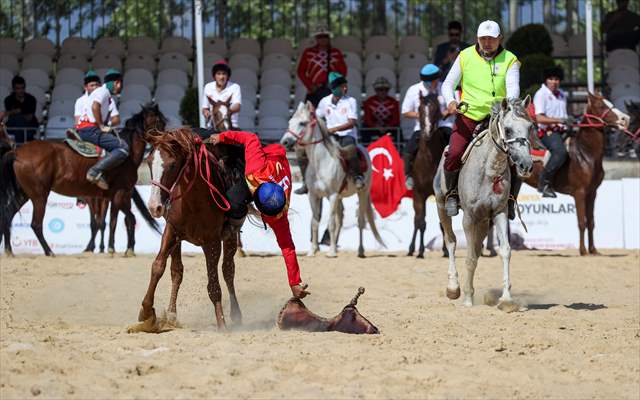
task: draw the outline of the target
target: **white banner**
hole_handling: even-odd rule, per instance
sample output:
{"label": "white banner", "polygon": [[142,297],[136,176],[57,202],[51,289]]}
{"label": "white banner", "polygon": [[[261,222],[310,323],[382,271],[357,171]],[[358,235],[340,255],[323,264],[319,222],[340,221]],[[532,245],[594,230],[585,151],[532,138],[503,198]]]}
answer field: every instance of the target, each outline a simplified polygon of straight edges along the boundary
{"label": "white banner", "polygon": [[[521,214],[530,232],[526,233],[518,221],[511,222],[512,239],[529,248],[546,249],[577,248],[579,243],[575,203],[570,196],[560,195],[555,199],[545,199],[533,188],[523,185],[519,198]],[[613,181],[604,181],[599,189],[595,207],[595,240],[597,248],[640,248],[640,179],[625,179]],[[53,251],[61,254],[82,252],[90,238],[89,215],[87,207],[77,207],[75,199],[52,193],[49,197],[44,223],[44,235]],[[376,224],[386,245],[386,249],[376,242],[369,227],[365,230],[364,241],[365,251],[404,251],[408,249],[412,234],[414,213],[411,199],[403,199],[397,212],[385,219],[376,216]],[[293,195],[289,215],[293,238],[298,251],[305,252],[309,250],[311,214],[307,196]],[[30,226],[32,210],[30,201],[13,220],[11,241],[15,252],[41,254],[42,250]],[[256,224],[246,223],[242,234],[244,246],[247,251],[268,252],[279,252],[274,235],[270,230],[265,230],[261,223]],[[339,245],[341,250],[356,250],[358,246],[357,207],[356,196],[344,200],[345,214]],[[149,228],[137,210],[132,205],[137,221],[135,250],[139,253],[156,253],[159,247],[161,237]],[[438,250],[442,244],[434,198],[430,198],[427,204],[427,228],[424,241],[428,248]],[[123,252],[126,247],[126,233],[123,216],[119,215],[115,241],[116,252]],[[461,225],[462,216],[454,217],[454,227],[460,248],[465,246],[465,237]],[[328,201],[324,201],[324,212],[320,226],[320,236],[328,224]],[[145,202],[150,192],[150,186],[137,186]],[[188,252],[199,252],[199,248],[185,242],[182,249]],[[158,219],[160,226],[164,228],[164,219]]]}

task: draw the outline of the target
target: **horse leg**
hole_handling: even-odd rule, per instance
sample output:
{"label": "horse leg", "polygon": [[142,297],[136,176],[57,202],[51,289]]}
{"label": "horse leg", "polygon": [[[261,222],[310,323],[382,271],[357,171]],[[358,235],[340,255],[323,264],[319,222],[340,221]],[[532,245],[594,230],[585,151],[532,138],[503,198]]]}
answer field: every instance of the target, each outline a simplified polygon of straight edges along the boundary
{"label": "horse leg", "polygon": [[487,243],[486,248],[489,252],[489,257],[493,257],[497,256],[497,253],[495,249],[494,236],[494,225],[491,225],[489,229],[487,236]]}
{"label": "horse leg", "polygon": [[89,242],[83,252],[89,253],[93,253],[95,249],[95,240],[97,233],[98,229],[97,225],[96,214],[97,210],[94,210],[94,203],[95,205],[94,199],[89,199],[87,202],[90,214],[90,222],[91,236]]}
{"label": "horse leg", "polygon": [[586,198],[584,190],[579,190],[574,194],[574,198],[576,207],[576,213],[578,221],[579,235],[579,247],[580,255],[583,256],[588,254],[584,243],[584,234],[587,222],[586,212],[587,214],[586,205]]}
{"label": "horse leg", "polygon": [[410,244],[409,250],[407,255],[412,256],[415,250],[415,242],[417,234],[419,230],[421,210],[425,209],[424,208],[424,200],[420,194],[414,191],[413,203],[414,213],[414,228],[412,238]]}
{"label": "horse leg", "polygon": [[170,299],[166,314],[167,314],[167,323],[173,327],[177,327],[177,296],[183,277],[183,273],[184,267],[181,258],[181,242],[178,240],[171,253],[171,262],[170,266],[172,285]]}
{"label": "horse leg", "polygon": [[123,210],[125,214],[125,223],[127,234],[128,241],[127,248],[125,252],[125,257],[135,256],[134,250],[135,242],[135,231],[136,219],[129,206],[127,209]]}
{"label": "horse leg", "polygon": [[106,225],[106,214],[109,206],[110,200],[104,199],[101,205],[97,223],[97,228],[99,229],[101,236],[99,249],[100,253],[104,253],[105,246],[104,241]]}
{"label": "horse leg", "polygon": [[463,226],[467,240],[466,274],[464,282],[464,297],[463,304],[470,308],[473,304],[474,289],[473,282],[478,259],[482,251],[482,245],[488,229],[488,221],[473,221],[469,214],[464,214],[463,221]]}
{"label": "horse leg", "polygon": [[424,237],[426,229],[426,199],[423,198],[417,211],[414,220],[414,226],[415,226],[414,230],[417,228],[420,234],[420,243],[417,258],[422,259],[424,258],[425,247],[424,242]]}
{"label": "horse leg", "polygon": [[43,233],[43,220],[44,218],[48,193],[43,196],[32,198],[33,208],[33,212],[31,224],[31,227],[34,232],[44,251],[46,256],[54,256],[52,251],[45,239]]}
{"label": "horse leg", "polygon": [[439,223],[439,227],[442,235],[443,237],[442,249],[443,255],[445,258],[449,256],[449,252],[447,248],[446,243],[444,239],[444,234],[445,236],[444,229],[442,223]]}
{"label": "horse leg", "polygon": [[221,289],[218,277],[218,268],[217,266],[221,251],[221,244],[220,240],[215,240],[213,243],[203,246],[203,250],[205,255],[206,261],[208,280],[207,288],[210,299],[214,305],[217,326],[219,330],[226,330],[221,300]]}
{"label": "horse leg", "polygon": [[337,221],[338,203],[340,200],[338,194],[333,193],[329,198],[330,206],[329,230],[330,232],[330,249],[326,256],[332,258],[337,257],[337,236],[338,232],[337,227]]}
{"label": "horse leg", "polygon": [[322,198],[317,196],[310,191],[308,195],[312,212],[311,231],[311,242],[309,251],[307,256],[312,257],[319,251],[319,244],[318,240],[319,228],[322,210]]}
{"label": "horse leg", "polygon": [[494,216],[493,223],[493,228],[495,228],[498,236],[499,248],[499,252],[503,262],[503,289],[502,294],[499,300],[501,302],[507,302],[512,300],[510,290],[511,286],[510,277],[510,265],[511,249],[508,234],[508,218],[506,212],[502,212]]}
{"label": "horse leg", "polygon": [[446,290],[446,294],[448,298],[453,300],[460,298],[460,288],[457,269],[455,263],[456,237],[452,227],[452,218],[446,214],[446,210],[444,208],[444,199],[438,199],[437,209],[439,214],[440,224],[443,234],[443,240],[447,250],[449,260],[448,271],[448,282]]}
{"label": "horse leg", "polygon": [[[365,255],[363,243],[363,232],[366,226],[366,216],[367,208],[369,201],[368,191],[358,191],[358,200],[359,204],[357,218],[358,219],[359,237],[358,258],[365,258]],[[341,206],[341,210],[343,210],[342,203],[340,200]]]}
{"label": "horse leg", "polygon": [[7,206],[7,212],[5,216],[6,220],[0,220],[0,224],[3,224],[2,229],[2,234],[4,237],[4,243],[5,253],[9,258],[14,256],[12,249],[11,240],[11,232],[12,220],[28,199],[23,196],[21,198],[14,200],[18,203],[13,203]]}
{"label": "horse leg", "polygon": [[417,226],[415,224],[415,219],[414,222],[414,228],[407,256],[413,256],[413,254],[415,250],[415,242],[418,230]]}
{"label": "horse leg", "polygon": [[112,202],[110,213],[109,232],[108,249],[108,253],[112,255],[115,253],[115,234],[117,223],[118,212],[118,208],[116,207],[114,202]]}
{"label": "horse leg", "polygon": [[594,216],[594,209],[596,196],[597,192],[595,190],[587,195],[586,204],[586,213],[588,234],[589,248],[589,254],[594,255],[600,255],[595,246],[594,239],[594,229],[595,225]]}
{"label": "horse leg", "polygon": [[234,282],[235,272],[235,266],[234,257],[238,246],[235,238],[230,238],[223,242],[223,251],[222,272],[230,297],[230,316],[234,324],[242,325],[242,314],[236,296]]}
{"label": "horse leg", "polygon": [[237,248],[236,253],[237,253],[239,257],[244,257],[246,256],[246,252],[243,249],[243,244],[241,238],[241,232],[238,232],[237,237]]}

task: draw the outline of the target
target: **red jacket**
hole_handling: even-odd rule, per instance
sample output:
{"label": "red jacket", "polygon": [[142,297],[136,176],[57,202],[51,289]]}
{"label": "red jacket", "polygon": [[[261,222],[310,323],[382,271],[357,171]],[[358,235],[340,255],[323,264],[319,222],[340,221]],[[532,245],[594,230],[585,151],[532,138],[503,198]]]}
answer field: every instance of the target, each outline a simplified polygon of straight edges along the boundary
{"label": "red jacket", "polygon": [[364,126],[369,128],[386,127],[398,127],[400,124],[400,111],[399,102],[394,98],[388,95],[382,102],[377,95],[373,95],[365,100],[363,104],[364,116]]}
{"label": "red jacket", "polygon": [[[305,49],[301,57],[297,70],[298,76],[309,92],[315,84],[317,86],[327,84],[328,80],[327,58],[328,59],[327,51],[319,49],[318,45]],[[342,54],[338,48],[331,47],[331,71],[338,72],[346,77],[347,73],[347,68]]]}
{"label": "red jacket", "polygon": [[290,287],[301,283],[299,266],[290,230],[287,214],[291,193],[291,172],[284,147],[278,144],[267,145],[263,148],[258,138],[254,133],[238,131],[228,131],[220,133],[220,143],[244,145],[246,159],[245,174],[247,182],[252,194],[262,182],[273,182],[278,184],[284,189],[286,197],[286,204],[284,210],[277,216],[273,217],[262,214],[262,219],[273,230],[285,261]]}

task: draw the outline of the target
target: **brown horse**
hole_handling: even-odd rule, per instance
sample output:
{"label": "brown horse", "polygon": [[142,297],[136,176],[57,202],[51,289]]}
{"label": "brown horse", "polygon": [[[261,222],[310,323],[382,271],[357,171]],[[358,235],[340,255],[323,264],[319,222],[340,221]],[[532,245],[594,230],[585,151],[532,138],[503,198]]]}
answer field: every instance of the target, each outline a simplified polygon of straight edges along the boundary
{"label": "brown horse", "polygon": [[[589,94],[587,106],[576,136],[571,138],[568,153],[568,159],[555,176],[553,187],[556,191],[573,196],[575,202],[579,231],[580,255],[595,255],[599,254],[595,246],[593,237],[594,223],[594,208],[597,191],[604,177],[603,159],[606,140],[604,133],[606,127],[626,129],[624,115],[617,110],[607,101],[599,95]],[[524,181],[532,187],[537,188],[540,174],[544,168],[542,162],[535,162],[532,175]],[[588,231],[589,248],[587,253],[584,240],[585,227]]]}
{"label": "brown horse", "polygon": [[[97,160],[82,157],[64,143],[44,141],[32,141],[11,152],[5,154],[0,165],[0,185],[3,189],[0,193],[0,221],[4,221],[5,229],[9,229],[13,217],[29,199],[33,204],[31,227],[48,257],[54,254],[43,236],[42,225],[46,208],[47,199],[51,191],[72,197],[90,197],[109,198],[111,203],[109,250],[113,249],[118,210],[125,214],[125,222],[128,236],[127,255],[133,254],[135,221],[135,217],[131,211],[131,197],[137,178],[137,169],[142,160],[146,143],[143,134],[152,130],[163,129],[166,121],[156,105],[147,105],[138,113],[128,120],[120,135],[129,145],[130,155],[122,164],[108,174],[109,190],[105,191],[87,181],[85,177],[86,172]],[[12,254],[9,236],[5,236],[5,250],[7,254]],[[156,223],[148,213],[147,222],[152,225]]]}
{"label": "brown horse", "polygon": [[[172,286],[168,314],[170,320],[175,320],[177,295],[182,280],[183,268],[180,257],[181,253],[180,240],[186,240],[202,248],[205,256],[208,276],[208,294],[214,305],[218,329],[226,329],[221,300],[221,290],[218,278],[218,262],[221,251],[221,240],[224,217],[228,204],[221,193],[235,181],[243,178],[243,171],[234,163],[240,158],[237,154],[225,158],[224,152],[227,148],[220,145],[207,149],[198,136],[193,135],[188,127],[164,133],[148,135],[148,139],[154,146],[152,157],[152,177],[154,185],[148,204],[150,212],[156,217],[164,216],[166,223],[159,251],[152,265],[150,281],[138,318],[141,323],[130,328],[129,331],[157,332],[162,329],[156,318],[153,306],[156,287],[164,272],[168,256],[172,257],[171,268]],[[235,265],[233,259],[236,249],[236,237],[224,241],[223,275],[229,292],[231,305],[231,317],[234,323],[241,323],[241,314],[235,293],[234,283]]]}
{"label": "brown horse", "polygon": [[[408,256],[412,256],[415,249],[415,242],[418,231],[420,232],[420,243],[417,258],[424,258],[424,237],[426,229],[426,202],[430,195],[434,195],[433,180],[443,152],[447,144],[443,131],[438,127],[438,123],[442,117],[437,96],[433,95],[424,96],[420,95],[419,118],[421,132],[418,144],[418,150],[412,166],[412,175],[414,179],[413,197],[414,219],[414,229],[409,249]],[[443,242],[443,251],[447,250]]]}

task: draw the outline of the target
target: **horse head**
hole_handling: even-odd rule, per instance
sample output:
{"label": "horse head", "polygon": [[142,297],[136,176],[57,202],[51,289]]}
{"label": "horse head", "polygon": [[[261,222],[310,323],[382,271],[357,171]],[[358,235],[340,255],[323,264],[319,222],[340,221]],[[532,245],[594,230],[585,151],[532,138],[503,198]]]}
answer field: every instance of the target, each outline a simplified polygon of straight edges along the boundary
{"label": "horse head", "polygon": [[586,115],[587,119],[590,117],[594,117],[601,120],[604,125],[614,127],[623,130],[628,128],[630,120],[629,116],[618,109],[608,100],[598,94],[589,93],[587,101]]}
{"label": "horse head", "polygon": [[423,97],[420,93],[420,104],[418,110],[421,133],[428,140],[430,140],[434,132],[437,128],[438,122],[441,118],[441,114],[437,96],[436,94],[429,94]]}
{"label": "horse head", "polygon": [[626,109],[631,114],[630,117],[629,130],[634,131],[640,128],[640,102],[634,102],[630,101],[625,103]]}
{"label": "horse head", "polygon": [[215,131],[218,132],[228,131],[232,128],[230,108],[231,104],[231,97],[225,101],[215,101],[208,97],[209,102],[212,107],[211,115],[212,121],[212,125]]}
{"label": "horse head", "polygon": [[169,203],[175,187],[178,183],[185,171],[189,157],[195,150],[191,131],[185,128],[167,132],[158,132],[147,135],[147,140],[153,145],[153,150],[149,157],[149,161],[151,166],[151,181],[153,185],[147,206],[152,216],[157,218],[165,214],[166,209],[165,205]]}
{"label": "horse head", "polygon": [[291,150],[296,144],[300,144],[304,141],[309,141],[310,137],[313,133],[313,129],[316,119],[313,105],[309,102],[304,103],[300,102],[297,108],[289,121],[287,130],[283,135],[280,142],[287,150]]}
{"label": "horse head", "polygon": [[490,127],[490,133],[494,142],[498,148],[507,154],[511,163],[516,166],[517,174],[524,179],[531,175],[533,168],[533,161],[530,154],[531,146],[529,136],[535,128],[534,124],[527,111],[532,99],[527,95],[524,100],[514,99],[509,100],[505,98],[500,102],[493,105]]}

